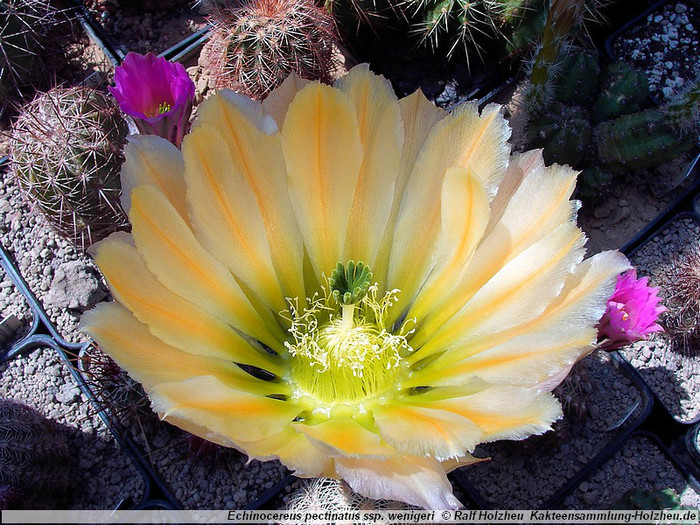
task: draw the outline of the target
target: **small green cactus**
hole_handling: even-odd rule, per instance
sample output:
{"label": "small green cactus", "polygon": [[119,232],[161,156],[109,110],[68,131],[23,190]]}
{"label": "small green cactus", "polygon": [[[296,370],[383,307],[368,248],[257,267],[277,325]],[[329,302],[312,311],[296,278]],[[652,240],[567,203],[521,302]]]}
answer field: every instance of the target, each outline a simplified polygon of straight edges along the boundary
{"label": "small green cactus", "polygon": [[30,407],[0,397],[0,510],[15,509],[27,509],[56,508],[70,488],[71,468],[75,462],[64,436],[58,429],[56,424],[48,420]]}
{"label": "small green cactus", "polygon": [[41,62],[43,21],[49,11],[44,2],[30,2],[24,3],[13,0],[0,2],[0,103],[3,109],[8,101],[25,87],[35,82],[42,68]]}
{"label": "small green cactus", "polygon": [[617,503],[613,506],[613,510],[690,510],[693,508],[682,505],[680,498],[676,491],[672,488],[668,488],[661,490],[645,490],[637,488],[626,492]]}
{"label": "small green cactus", "polygon": [[80,249],[86,249],[91,244],[117,230],[127,228],[128,222],[120,203],[120,170],[128,127],[112,99],[101,92],[85,87],[56,88],[38,96],[24,108],[12,129],[11,146],[12,172],[27,200],[46,216],[58,232],[71,240]]}
{"label": "small green cactus", "polygon": [[591,139],[592,129],[589,118],[585,110],[577,106],[568,106],[561,104],[555,104],[544,114],[537,117],[528,124],[528,140],[531,147],[540,147],[544,148],[543,156],[547,164],[555,163],[576,166],[582,162]]}
{"label": "small green cactus", "polygon": [[623,62],[614,62],[607,65],[603,72],[598,96],[593,107],[593,115],[597,123],[613,119],[621,115],[637,112],[641,109],[648,96],[648,82],[644,73],[635,69]]}
{"label": "small green cactus", "polygon": [[227,16],[216,23],[200,63],[205,73],[213,79],[216,87],[233,89],[256,99],[262,99],[293,72],[306,79],[330,81],[333,64],[333,46],[337,38],[332,16],[309,0],[252,0],[240,7],[227,11]]}
{"label": "small green cactus", "polygon": [[692,148],[693,142],[690,138],[681,136],[668,122],[664,112],[659,109],[649,109],[641,112],[621,116],[616,119],[599,124],[595,130],[596,144],[598,156],[605,166],[613,170],[621,171],[642,169],[658,165],[671,160],[688,151]]}
{"label": "small green cactus", "polygon": [[700,78],[696,78],[693,82],[680,93],[675,96],[667,103],[662,108],[670,124],[682,135],[700,134]]}
{"label": "small green cactus", "polygon": [[578,178],[576,187],[577,197],[587,201],[591,201],[597,198],[601,195],[611,186],[614,179],[611,173],[608,171],[596,166],[589,166],[584,168]]}
{"label": "small green cactus", "polygon": [[594,53],[580,50],[569,50],[568,55],[561,60],[562,73],[556,82],[554,95],[559,102],[571,105],[588,105],[595,95],[600,69],[598,55]]}

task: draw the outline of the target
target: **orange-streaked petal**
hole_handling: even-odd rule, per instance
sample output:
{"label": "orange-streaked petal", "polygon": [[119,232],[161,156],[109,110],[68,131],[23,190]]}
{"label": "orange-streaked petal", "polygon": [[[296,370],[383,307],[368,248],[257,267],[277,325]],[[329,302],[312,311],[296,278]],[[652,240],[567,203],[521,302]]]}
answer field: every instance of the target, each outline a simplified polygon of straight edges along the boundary
{"label": "orange-streaked petal", "polygon": [[387,287],[402,289],[394,315],[401,315],[404,308],[422,285],[435,263],[434,243],[439,231],[441,215],[440,195],[445,174],[450,167],[464,167],[483,184],[488,196],[493,197],[508,165],[509,149],[507,142],[510,132],[499,106],[488,105],[480,116],[475,104],[464,104],[449,116],[439,121],[433,128],[417,158],[403,194],[397,220],[389,267]]}
{"label": "orange-streaked petal", "polygon": [[483,439],[483,432],[476,424],[462,416],[451,412],[416,406],[387,404],[372,411],[382,439],[401,453],[435,458],[441,461],[465,456],[472,451]]}
{"label": "orange-streaked petal", "polygon": [[454,284],[462,278],[475,249],[482,237],[489,218],[489,203],[483,184],[467,170],[463,168],[452,168],[447,171],[441,193],[441,230],[439,246],[438,262],[432,273],[418,295],[408,314],[409,318],[423,319],[427,313],[431,311],[436,303],[449,291]]}
{"label": "orange-streaked petal", "polygon": [[261,103],[265,112],[274,118],[279,128],[282,129],[287,112],[292,101],[298,92],[306,86],[310,81],[299,77],[296,73],[292,72],[282,83],[282,84],[269,93],[265,100]]}
{"label": "orange-streaked petal", "polygon": [[250,193],[239,197],[254,198],[260,211],[274,267],[285,297],[305,297],[303,273],[303,240],[294,216],[287,189],[287,173],[279,135],[267,116],[263,114],[259,103],[232,92],[224,91],[221,96],[211,100],[209,108],[217,117],[208,119],[205,127],[222,137],[228,144],[231,160],[237,168],[229,176],[240,176],[246,181],[240,185],[250,188]]}
{"label": "orange-streaked petal", "polygon": [[186,191],[184,176],[184,163],[181,152],[171,143],[165,139],[152,135],[131,135],[124,151],[125,159],[121,169],[122,205],[128,214],[131,206],[131,191],[139,185],[150,184],[160,189],[183,218],[188,222],[187,208],[185,195]]}
{"label": "orange-streaked petal", "polygon": [[304,477],[316,477],[333,475],[333,460],[325,454],[303,433],[297,432],[293,427],[289,426],[279,433],[259,441],[241,443],[244,450],[251,458],[262,460],[278,459],[297,476]]}
{"label": "orange-streaked petal", "polygon": [[542,315],[527,323],[505,330],[472,338],[464,344],[445,353],[423,368],[414,372],[412,378],[405,383],[406,388],[419,386],[460,385],[477,376],[490,382],[526,386],[536,386],[569,366],[592,350],[597,333],[594,327],[604,312],[606,301],[614,291],[617,275],[630,267],[625,257],[618,252],[602,252],[584,261],[567,281],[563,290]]}
{"label": "orange-streaked petal", "polygon": [[[474,295],[468,303],[421,347],[412,341],[412,347],[419,348],[409,359],[413,362],[458,345],[474,336],[492,333],[527,322],[541,315],[549,304],[559,295],[566,281],[584,257],[585,235],[572,223],[565,223],[554,232],[524,251],[506,265]],[[416,334],[421,334],[422,326]]]}
{"label": "orange-streaked petal", "polygon": [[556,398],[547,392],[539,392],[534,389],[496,385],[471,395],[463,397],[452,397],[440,400],[431,400],[421,403],[420,395],[413,396],[411,400],[412,405],[452,412],[468,419],[475,423],[483,432],[483,441],[493,441],[503,439],[519,440],[529,436],[541,434],[551,429],[551,424],[562,417],[561,405]]}
{"label": "orange-streaked petal", "polygon": [[323,451],[329,455],[338,455],[358,457],[363,456],[383,457],[394,453],[393,449],[383,444],[377,434],[366,429],[361,425],[349,417],[341,416],[334,416],[326,421],[313,425],[308,425],[302,422],[293,424],[296,429],[307,436]]}
{"label": "orange-streaked petal", "polygon": [[[224,264],[228,269],[262,299],[275,314],[286,307],[284,296],[277,279],[267,239],[264,222],[254,194],[230,154],[228,144],[220,134],[208,127],[196,126],[183,142],[182,149],[186,164],[185,175],[188,187],[187,196],[194,233],[205,248]],[[252,156],[258,153],[248,150]]]}
{"label": "orange-streaked petal", "polygon": [[[284,374],[279,361],[263,351],[256,350],[232,328],[224,322],[170,291],[153,276],[131,242],[131,236],[122,232],[117,232],[94,246],[93,257],[105,276],[115,298],[132,312],[142,322],[146,324],[154,335],[166,343],[189,353],[230,360],[262,368],[278,375]],[[269,341],[276,346],[281,346],[274,341]]]}
{"label": "orange-streaked petal", "polygon": [[231,387],[212,376],[202,376],[183,381],[163,383],[154,386],[151,390],[153,408],[166,422],[170,416],[188,420],[217,434],[230,437],[234,442],[255,441],[261,440],[282,432],[300,412],[300,408],[294,403],[248,393]]}
{"label": "orange-streaked petal", "polygon": [[403,128],[400,108],[390,83],[385,79],[371,73],[366,64],[354,68],[335,85],[348,96],[356,111],[364,154],[354,194],[344,254],[341,261],[360,260],[382,273],[375,263],[394,199],[395,177],[386,174],[397,174],[400,168],[403,139]]}
{"label": "orange-streaked petal", "polygon": [[129,217],[132,224],[132,233],[139,252],[156,278],[172,291],[252,337],[262,341],[270,341],[270,333],[277,335],[275,340],[283,339],[284,335],[272,317],[267,319],[267,324],[261,319],[229,271],[207,251],[201,246],[188,226],[165,197],[154,186],[139,186],[132,192],[132,206]]}
{"label": "orange-streaked petal", "polygon": [[427,315],[421,328],[422,332],[417,334],[412,343],[418,347],[422,346],[428,338],[469,301],[473,295],[491,279],[499,270],[525,250],[536,243],[566,222],[572,220],[578,207],[569,198],[576,184],[576,172],[565,166],[556,165],[529,173],[521,183],[506,206],[501,219],[479,245],[461,281],[455,282],[453,287],[435,306],[433,311]]}
{"label": "orange-streaked petal", "polygon": [[81,319],[81,329],[93,337],[98,343],[101,349],[110,355],[119,366],[129,371],[130,375],[148,391],[156,384],[167,382],[182,381],[201,375],[212,375],[225,384],[247,392],[265,396],[274,394],[281,395],[289,395],[289,388],[286,383],[265,381],[255,378],[238,367],[233,361],[187,353],[168,345],[150,333],[147,326],[139,321],[125,308],[116,302],[99,304],[96,308],[85,313]]}
{"label": "orange-streaked petal", "polygon": [[290,105],[282,131],[282,146],[287,167],[289,194],[298,224],[316,276],[329,275],[343,254],[354,194],[363,156],[363,151],[355,109],[347,96],[337,90],[319,83],[311,83],[301,90]]}

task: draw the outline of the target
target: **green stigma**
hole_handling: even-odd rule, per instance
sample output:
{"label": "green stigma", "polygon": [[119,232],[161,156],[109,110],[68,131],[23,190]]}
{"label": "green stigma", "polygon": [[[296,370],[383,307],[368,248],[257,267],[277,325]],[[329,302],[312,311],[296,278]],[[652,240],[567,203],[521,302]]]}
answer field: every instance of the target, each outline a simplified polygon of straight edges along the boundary
{"label": "green stigma", "polygon": [[390,332],[386,311],[396,302],[397,290],[392,290],[380,296],[378,283],[370,285],[371,273],[366,265],[349,261],[347,265],[338,264],[331,277],[323,297],[316,296],[306,300],[307,308],[299,309],[299,300],[289,300],[290,341],[285,343],[292,358],[292,379],[297,388],[296,396],[314,398],[320,410],[327,410],[339,405],[356,404],[381,395],[396,384],[397,374],[405,364],[404,357],[412,352],[403,326],[397,333]]}
{"label": "green stigma", "polygon": [[167,102],[163,102],[159,104],[158,109],[158,115],[161,115],[170,111],[172,108],[171,104]]}
{"label": "green stigma", "polygon": [[369,289],[372,277],[372,273],[369,267],[361,261],[355,262],[351,260],[345,265],[338,262],[330,277],[329,282],[332,292],[333,298],[341,305],[353,305],[359,303],[366,295]]}

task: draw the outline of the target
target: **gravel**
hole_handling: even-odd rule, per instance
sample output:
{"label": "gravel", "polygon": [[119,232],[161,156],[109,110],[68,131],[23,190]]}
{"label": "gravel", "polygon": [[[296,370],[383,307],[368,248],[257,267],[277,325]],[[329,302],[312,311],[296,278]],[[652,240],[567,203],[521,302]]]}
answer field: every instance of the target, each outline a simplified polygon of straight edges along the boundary
{"label": "gravel", "polygon": [[645,490],[661,490],[672,487],[680,496],[682,504],[696,508],[700,507],[700,495],[694,487],[689,485],[682,472],[678,471],[655,444],[647,438],[639,436],[632,438],[611,458],[599,468],[564,500],[564,509],[607,509],[617,502],[626,491],[637,488]]}
{"label": "gravel", "polygon": [[555,424],[555,432],[550,432],[542,436],[533,436],[522,442],[503,441],[477,447],[475,455],[479,457],[491,457],[490,461],[464,467],[462,471],[483,497],[495,509],[529,509],[541,507],[548,499],[618,435],[620,431],[641,415],[643,401],[639,389],[621,372],[608,354],[604,352],[596,352],[582,362],[585,370],[579,371],[578,384],[580,390],[576,395],[575,401],[580,407],[585,401],[584,418],[578,418],[572,413],[567,414],[563,422]]}
{"label": "gravel", "polygon": [[700,54],[700,45],[698,35],[700,27],[700,6],[697,0],[686,0],[682,2],[669,2],[649,15],[644,22],[631,28],[613,42],[613,52],[616,57],[626,60],[639,69],[644,71],[649,81],[650,92],[661,100],[665,100],[671,97],[699,75],[700,71],[697,58]]}
{"label": "gravel", "polygon": [[[663,334],[657,334],[646,341],[641,341],[622,350],[624,357],[636,368],[655,393],[674,416],[684,422],[689,422],[700,416],[700,357],[695,356],[682,355],[671,350],[667,336]],[[658,286],[662,278],[672,266],[673,261],[700,243],[700,225],[690,218],[674,219],[674,221],[639,249],[631,259],[632,263],[638,268],[638,274],[650,276],[650,284]],[[663,298],[664,289],[659,292]]]}
{"label": "gravel", "polygon": [[[114,509],[125,499],[132,505],[141,500],[144,489],[143,480],[119,447],[106,427],[97,416],[95,410],[80,391],[70,372],[69,368],[56,352],[50,349],[39,349],[26,356],[11,361],[0,367],[0,396],[24,403],[35,409],[58,424],[60,433],[64,434],[75,457],[75,462],[70,473],[72,481],[72,491],[66,504],[68,508],[81,509]],[[115,471],[121,474],[117,483],[112,477]]]}

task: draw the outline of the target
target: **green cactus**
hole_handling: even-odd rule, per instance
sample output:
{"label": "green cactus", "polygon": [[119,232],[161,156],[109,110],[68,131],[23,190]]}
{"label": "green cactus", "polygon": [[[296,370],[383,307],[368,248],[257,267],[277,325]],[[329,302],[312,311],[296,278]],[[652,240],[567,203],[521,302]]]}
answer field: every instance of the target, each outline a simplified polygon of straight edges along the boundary
{"label": "green cactus", "polygon": [[623,62],[612,62],[606,66],[602,74],[601,83],[598,95],[593,107],[593,115],[597,123],[613,119],[621,115],[637,112],[641,109],[648,96],[648,82],[644,73],[635,69]]}
{"label": "green cactus", "polygon": [[562,103],[572,105],[587,105],[595,95],[600,68],[598,54],[577,50],[570,50],[567,55],[561,61],[561,72],[555,84],[555,99]]}
{"label": "green cactus", "polygon": [[20,188],[29,202],[36,206],[49,220],[58,232],[71,240],[79,249],[83,249],[116,230],[126,228],[128,223],[120,202],[120,168],[123,161],[122,151],[125,144],[128,127],[112,99],[101,92],[85,87],[56,88],[38,96],[26,106],[13,126],[11,141],[12,170]]}
{"label": "green cactus", "polygon": [[691,507],[682,505],[680,498],[676,491],[672,488],[668,488],[661,490],[645,490],[637,488],[628,491],[623,495],[619,501],[614,504],[612,510],[696,510]]}
{"label": "green cactus", "polygon": [[666,104],[661,108],[665,113],[670,124],[682,135],[700,134],[700,78],[696,78],[693,82],[680,93],[674,97]]}
{"label": "green cactus", "polygon": [[411,31],[420,38],[421,43],[435,51],[444,50],[448,58],[457,52],[467,56],[473,51],[479,52],[482,46],[481,39],[497,39],[503,36],[506,29],[515,27],[520,22],[526,0],[410,0],[402,3],[409,19]]}
{"label": "green cactus", "polygon": [[595,137],[598,156],[605,166],[613,170],[636,170],[655,166],[671,160],[688,151],[692,148],[693,142],[690,138],[682,136],[669,124],[663,111],[658,109],[651,109],[627,115],[622,115],[616,119],[599,124],[595,130]]}
{"label": "green cactus", "polygon": [[0,99],[3,107],[13,94],[23,87],[31,84],[40,70],[41,65],[39,60],[41,48],[40,41],[40,36],[35,28],[37,24],[37,17],[29,8],[20,9],[17,2],[4,2],[0,3]]}
{"label": "green cactus", "polygon": [[543,156],[547,164],[557,163],[562,164],[568,164],[575,167],[581,164],[591,140],[592,130],[588,116],[585,110],[577,106],[572,107],[561,104],[555,104],[544,114],[529,122],[527,139],[531,147],[538,148],[544,148]]}
{"label": "green cactus", "polygon": [[216,87],[233,89],[256,99],[262,99],[292,72],[306,79],[329,81],[334,62],[333,57],[333,46],[337,39],[333,17],[311,0],[252,0],[243,6],[228,11],[226,18],[218,21],[212,31],[210,39],[200,61],[200,65],[207,75],[213,79]]}
{"label": "green cactus", "polygon": [[611,173],[596,166],[589,166],[584,168],[578,178],[576,187],[577,197],[586,201],[595,199],[602,195],[611,185],[613,181],[613,177]]}
{"label": "green cactus", "polygon": [[58,9],[52,0],[0,0],[0,116],[10,103],[19,98],[30,88],[48,80],[57,63],[63,63],[59,58],[65,45],[57,42],[58,39],[72,33],[69,28],[59,27],[59,24],[70,23],[72,9]]}
{"label": "green cactus", "polygon": [[29,407],[0,397],[0,510],[56,508],[70,487],[71,469],[75,462],[64,435],[59,430],[57,425]]}

